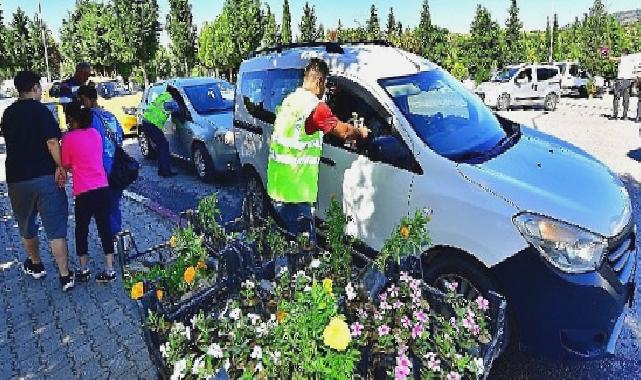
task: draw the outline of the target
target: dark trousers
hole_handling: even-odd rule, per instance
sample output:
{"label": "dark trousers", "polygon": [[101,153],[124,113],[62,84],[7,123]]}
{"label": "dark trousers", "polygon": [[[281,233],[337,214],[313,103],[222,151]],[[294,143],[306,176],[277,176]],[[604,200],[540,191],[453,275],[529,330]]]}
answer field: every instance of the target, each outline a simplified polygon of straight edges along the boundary
{"label": "dark trousers", "polygon": [[79,256],[84,256],[88,254],[88,241],[89,225],[92,218],[94,218],[102,245],[105,254],[113,254],[114,250],[113,243],[113,235],[110,228],[110,219],[111,201],[109,188],[107,187],[89,191],[76,196],[75,201],[75,222],[76,254]]}
{"label": "dark trousers", "polygon": [[283,228],[293,235],[296,236],[301,233],[306,232],[311,234],[312,232],[313,205],[308,203],[292,203],[276,202],[272,202],[282,228]]}
{"label": "dark trousers", "polygon": [[637,111],[636,120],[637,122],[641,122],[641,79],[638,79],[637,84],[637,96],[638,100],[637,103]]}
{"label": "dark trousers", "polygon": [[613,115],[615,118],[618,116],[619,102],[622,97],[623,99],[623,118],[627,118],[628,111],[632,84],[632,80],[626,79],[617,79],[615,83],[614,93],[613,110]]}
{"label": "dark trousers", "polygon": [[154,145],[155,150],[158,163],[158,170],[159,174],[168,174],[171,170],[171,162],[169,144],[162,130],[156,126],[144,120],[143,119],[142,129]]}
{"label": "dark trousers", "polygon": [[123,189],[118,189],[110,188],[110,229],[113,236],[122,231],[122,216],[120,206],[121,199],[123,194]]}

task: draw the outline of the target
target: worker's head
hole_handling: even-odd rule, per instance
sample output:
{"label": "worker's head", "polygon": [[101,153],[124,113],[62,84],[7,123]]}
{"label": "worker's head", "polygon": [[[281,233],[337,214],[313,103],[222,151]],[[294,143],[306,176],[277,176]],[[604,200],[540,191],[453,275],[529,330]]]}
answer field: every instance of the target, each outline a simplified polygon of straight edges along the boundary
{"label": "worker's head", "polygon": [[97,89],[93,86],[88,85],[84,85],[79,88],[77,93],[77,97],[79,101],[84,107],[89,108],[93,108],[97,107]]}
{"label": "worker's head", "polygon": [[75,73],[74,76],[79,83],[84,84],[88,81],[89,78],[92,74],[92,66],[90,63],[86,62],[81,62],[76,65]]}
{"label": "worker's head", "polygon": [[329,68],[326,62],[317,58],[312,58],[307,65],[304,72],[303,88],[312,92],[320,99],[323,95],[325,91],[327,78],[329,75]]}
{"label": "worker's head", "polygon": [[42,96],[42,88],[40,82],[40,75],[32,71],[26,70],[18,72],[14,79],[14,83],[15,87],[19,94],[19,97],[24,99],[25,98],[37,100],[40,100]]}

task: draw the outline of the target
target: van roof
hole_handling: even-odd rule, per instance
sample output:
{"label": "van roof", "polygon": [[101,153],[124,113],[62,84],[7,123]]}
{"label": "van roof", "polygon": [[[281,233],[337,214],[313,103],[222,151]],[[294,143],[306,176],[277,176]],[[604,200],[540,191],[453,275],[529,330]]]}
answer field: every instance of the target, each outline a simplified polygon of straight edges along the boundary
{"label": "van roof", "polygon": [[319,58],[327,62],[332,73],[350,74],[354,76],[373,81],[383,78],[410,75],[422,71],[433,70],[438,66],[419,56],[389,45],[354,43],[346,43],[344,44],[320,44],[316,46],[295,46],[281,50],[273,49],[263,53],[259,51],[259,55],[244,61],[241,65],[240,72],[247,72],[267,70],[271,69],[304,68],[310,58]]}

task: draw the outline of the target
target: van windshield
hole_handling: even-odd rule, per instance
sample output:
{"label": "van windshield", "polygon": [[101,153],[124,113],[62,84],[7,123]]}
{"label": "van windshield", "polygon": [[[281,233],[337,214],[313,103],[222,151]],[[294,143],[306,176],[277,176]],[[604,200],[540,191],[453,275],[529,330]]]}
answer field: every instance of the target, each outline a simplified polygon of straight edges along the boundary
{"label": "van windshield", "polygon": [[497,82],[506,82],[510,80],[517,72],[519,68],[508,68],[503,70],[496,74],[492,81]]}
{"label": "van windshield", "polygon": [[408,120],[422,141],[437,153],[453,161],[466,162],[477,158],[490,159],[491,155],[500,153],[498,149],[508,137],[498,120],[479,98],[463,87],[461,83],[442,69],[436,69],[407,76],[380,80],[379,82]]}
{"label": "van windshield", "polygon": [[233,109],[233,102],[224,99],[218,87],[215,83],[204,84],[184,87],[184,91],[195,110],[199,115],[204,115],[216,113],[224,111],[228,111]]}

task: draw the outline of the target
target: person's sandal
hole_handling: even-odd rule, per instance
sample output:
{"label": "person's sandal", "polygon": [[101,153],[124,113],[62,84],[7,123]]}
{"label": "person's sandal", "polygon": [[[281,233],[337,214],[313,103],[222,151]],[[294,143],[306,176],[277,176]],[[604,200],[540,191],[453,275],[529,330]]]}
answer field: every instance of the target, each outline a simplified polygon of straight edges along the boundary
{"label": "person's sandal", "polygon": [[23,272],[31,276],[36,279],[40,279],[46,275],[45,269],[42,263],[34,264],[30,258],[27,258],[23,263],[22,268]]}

